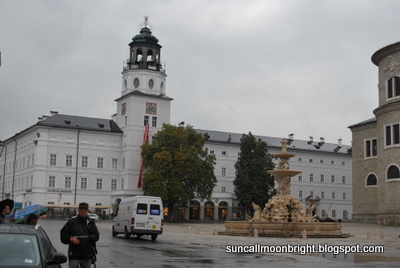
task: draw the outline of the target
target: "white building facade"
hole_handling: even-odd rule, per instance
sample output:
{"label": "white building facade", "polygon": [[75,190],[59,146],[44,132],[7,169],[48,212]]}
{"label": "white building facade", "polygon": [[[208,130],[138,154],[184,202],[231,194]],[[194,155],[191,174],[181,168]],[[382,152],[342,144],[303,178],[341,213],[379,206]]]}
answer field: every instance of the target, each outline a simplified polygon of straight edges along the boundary
{"label": "white building facade", "polygon": [[[21,202],[23,207],[36,204],[73,205],[83,201],[88,202],[92,208],[100,208],[110,206],[125,198],[143,194],[138,182],[141,171],[140,148],[144,140],[145,126],[149,125],[149,139],[161,128],[163,123],[170,123],[170,110],[172,98],[166,96],[166,74],[161,61],[161,46],[146,25],[132,40],[130,47],[130,54],[122,73],[122,85],[121,96],[115,100],[117,104],[117,111],[111,120],[107,119],[65,115],[53,111],[49,116],[40,117],[37,123],[7,139],[0,143],[0,191],[2,199],[11,198],[17,202]],[[292,178],[291,194],[301,199],[305,208],[311,204],[316,203],[316,214],[323,218],[326,214],[335,219],[350,219],[352,212],[352,188],[351,147],[340,144],[325,143],[322,139],[318,142],[294,140],[292,136],[287,150],[297,155],[289,161],[291,169],[301,170],[302,174]],[[215,154],[217,159],[215,173],[218,181],[210,200],[194,200],[188,204],[179,204],[176,208],[180,219],[217,220],[227,220],[239,217],[241,211],[234,193],[235,163],[239,154],[241,134],[207,130],[196,130],[204,135],[208,151]],[[261,136],[255,136],[267,142],[271,154],[280,153],[280,138]]]}

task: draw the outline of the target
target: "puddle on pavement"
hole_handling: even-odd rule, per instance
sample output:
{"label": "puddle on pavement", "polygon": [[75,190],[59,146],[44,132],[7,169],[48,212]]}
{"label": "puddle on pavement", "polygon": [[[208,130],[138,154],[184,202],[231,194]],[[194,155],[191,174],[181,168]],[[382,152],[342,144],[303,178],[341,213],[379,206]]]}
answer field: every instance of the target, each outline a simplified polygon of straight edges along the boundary
{"label": "puddle on pavement", "polygon": [[400,257],[393,257],[380,255],[368,254],[350,253],[346,255],[342,254],[335,255],[331,253],[319,253],[317,254],[308,254],[308,256],[318,257],[325,258],[331,260],[343,261],[348,262],[396,262],[400,262]]}

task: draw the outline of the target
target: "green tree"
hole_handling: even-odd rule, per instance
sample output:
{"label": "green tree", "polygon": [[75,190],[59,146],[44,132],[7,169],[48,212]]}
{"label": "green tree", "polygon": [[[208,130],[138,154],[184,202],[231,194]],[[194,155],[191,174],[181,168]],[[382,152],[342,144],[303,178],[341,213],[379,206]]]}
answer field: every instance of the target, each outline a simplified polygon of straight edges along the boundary
{"label": "green tree", "polygon": [[214,172],[214,167],[216,160],[215,155],[209,155],[203,147],[205,140],[202,134],[196,132],[191,126],[184,127],[178,127],[168,124],[163,124],[163,128],[155,135],[152,144],[148,143],[142,146],[142,156],[146,170],[143,179],[143,186],[144,194],[158,196],[162,198],[164,203],[168,204],[169,215],[172,215],[173,206],[178,203],[186,204],[192,199],[196,197],[203,199],[209,199],[217,182]]}
{"label": "green tree", "polygon": [[274,178],[266,171],[269,170],[274,169],[273,156],[268,151],[267,143],[259,139],[257,141],[250,131],[248,135],[244,134],[241,139],[240,152],[240,156],[235,164],[236,176],[233,182],[235,189],[235,193],[241,204],[245,207],[246,211],[252,211],[251,203],[253,202],[257,204],[262,208],[274,194]]}

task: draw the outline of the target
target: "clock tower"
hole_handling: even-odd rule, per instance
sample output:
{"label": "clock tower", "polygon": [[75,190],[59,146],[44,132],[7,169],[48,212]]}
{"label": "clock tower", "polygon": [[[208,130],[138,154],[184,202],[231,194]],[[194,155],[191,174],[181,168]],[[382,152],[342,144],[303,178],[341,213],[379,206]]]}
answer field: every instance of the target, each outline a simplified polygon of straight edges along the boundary
{"label": "clock tower", "polygon": [[116,99],[117,105],[117,113],[114,117],[114,120],[123,131],[122,150],[122,162],[125,163],[125,169],[123,169],[121,174],[123,182],[123,197],[128,197],[133,195],[142,194],[139,179],[142,170],[140,153],[144,138],[148,134],[150,141],[153,135],[162,128],[163,123],[170,123],[170,105],[172,98],[166,96],[166,73],[161,61],[161,46],[158,39],[153,35],[148,22],[148,17],[145,17],[144,26],[140,31],[140,33],[134,36],[129,44],[129,57],[124,65],[122,73],[122,86],[121,97]]}

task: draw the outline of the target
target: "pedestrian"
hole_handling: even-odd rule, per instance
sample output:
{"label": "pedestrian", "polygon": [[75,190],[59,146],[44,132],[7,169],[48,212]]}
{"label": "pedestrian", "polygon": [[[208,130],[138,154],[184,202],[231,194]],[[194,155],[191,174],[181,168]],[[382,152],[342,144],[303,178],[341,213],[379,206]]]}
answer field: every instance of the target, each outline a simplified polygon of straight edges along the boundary
{"label": "pedestrian", "polygon": [[77,217],[74,217],[69,220],[60,231],[60,239],[63,244],[68,244],[69,268],[90,268],[92,261],[95,262],[97,252],[96,247],[96,243],[99,239],[99,233],[95,221],[88,217],[89,204],[83,202],[78,205],[78,213]]}
{"label": "pedestrian", "polygon": [[26,220],[26,224],[29,225],[31,225],[36,226],[38,222],[38,216],[34,213],[30,213],[32,214],[29,214]]}
{"label": "pedestrian", "polygon": [[14,206],[14,201],[10,199],[6,199],[0,202],[0,224],[5,223],[9,223],[9,222],[6,218],[7,215],[9,215]]}

